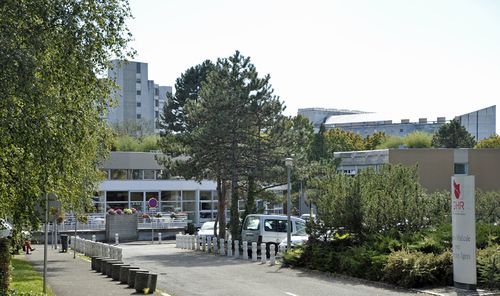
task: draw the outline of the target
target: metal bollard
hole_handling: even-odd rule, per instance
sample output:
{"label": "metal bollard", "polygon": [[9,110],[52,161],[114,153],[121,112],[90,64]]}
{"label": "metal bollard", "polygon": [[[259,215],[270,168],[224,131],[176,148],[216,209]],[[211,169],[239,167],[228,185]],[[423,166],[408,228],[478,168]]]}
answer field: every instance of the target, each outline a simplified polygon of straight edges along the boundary
{"label": "metal bollard", "polygon": [[221,238],[220,241],[220,255],[225,256],[225,240]]}
{"label": "metal bollard", "polygon": [[234,243],[234,258],[239,258],[240,254],[239,256],[239,240],[235,240]]}
{"label": "metal bollard", "polygon": [[217,255],[218,253],[218,246],[217,237],[213,237],[213,251],[214,255]]}
{"label": "metal bollard", "polygon": [[252,252],[252,261],[255,262],[257,261],[257,242],[252,242],[251,246]]}
{"label": "metal bollard", "polygon": [[275,244],[270,244],[270,265],[273,266],[275,265]]}
{"label": "metal bollard", "polygon": [[158,233],[158,240],[159,244],[162,244],[162,233]]}
{"label": "metal bollard", "polygon": [[115,233],[115,245],[118,245],[119,243],[119,234],[117,233]]}
{"label": "metal bollard", "polygon": [[266,245],[265,243],[261,243],[261,263],[264,264],[266,263],[267,259]]}
{"label": "metal bollard", "polygon": [[248,245],[247,241],[243,241],[242,244],[242,250],[243,254],[242,255],[244,260],[248,260]]}
{"label": "metal bollard", "polygon": [[92,241],[95,242],[96,242],[96,236],[94,233],[92,236]]}
{"label": "metal bollard", "polygon": [[233,255],[232,248],[233,248],[232,244],[232,240],[230,238],[227,242],[227,255],[228,257],[232,257]]}

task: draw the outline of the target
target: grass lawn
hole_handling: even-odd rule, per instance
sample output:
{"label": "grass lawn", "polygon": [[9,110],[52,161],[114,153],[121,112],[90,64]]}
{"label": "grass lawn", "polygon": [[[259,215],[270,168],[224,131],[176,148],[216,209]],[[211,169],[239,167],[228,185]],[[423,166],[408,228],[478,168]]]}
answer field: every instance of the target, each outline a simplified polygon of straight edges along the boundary
{"label": "grass lawn", "polygon": [[[15,289],[21,292],[29,292],[42,293],[43,289],[43,275],[37,271],[33,270],[32,265],[21,256],[14,256],[11,261],[12,267],[11,273],[12,279],[10,286],[11,289]],[[48,295],[52,296],[54,295],[49,287],[47,287]]]}

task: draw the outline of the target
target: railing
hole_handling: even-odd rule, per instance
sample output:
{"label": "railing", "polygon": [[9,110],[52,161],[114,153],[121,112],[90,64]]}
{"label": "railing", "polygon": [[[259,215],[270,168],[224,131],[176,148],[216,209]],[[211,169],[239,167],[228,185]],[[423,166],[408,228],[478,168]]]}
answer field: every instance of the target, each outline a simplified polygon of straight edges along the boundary
{"label": "railing", "polygon": [[122,260],[122,249],[118,247],[99,242],[94,241],[85,239],[78,237],[71,236],[71,245],[77,252],[82,253],[90,257],[90,256],[107,257],[119,260]]}

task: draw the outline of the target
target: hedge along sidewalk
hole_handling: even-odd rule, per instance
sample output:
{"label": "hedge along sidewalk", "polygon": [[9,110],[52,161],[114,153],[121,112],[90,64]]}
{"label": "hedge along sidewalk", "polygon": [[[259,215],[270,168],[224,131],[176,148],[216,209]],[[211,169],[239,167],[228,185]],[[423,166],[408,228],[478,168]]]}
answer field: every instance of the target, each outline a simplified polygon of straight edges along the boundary
{"label": "hedge along sidewalk", "polygon": [[[116,296],[121,295],[131,295],[135,293],[135,290],[129,289],[115,281],[91,270],[90,262],[85,261],[78,257],[73,260],[73,252],[61,253],[57,250],[52,249],[48,249],[47,278],[48,283],[55,295],[60,296],[77,296],[100,295]],[[43,272],[43,259],[44,245],[37,245],[31,255],[24,255],[33,265],[36,270]]]}

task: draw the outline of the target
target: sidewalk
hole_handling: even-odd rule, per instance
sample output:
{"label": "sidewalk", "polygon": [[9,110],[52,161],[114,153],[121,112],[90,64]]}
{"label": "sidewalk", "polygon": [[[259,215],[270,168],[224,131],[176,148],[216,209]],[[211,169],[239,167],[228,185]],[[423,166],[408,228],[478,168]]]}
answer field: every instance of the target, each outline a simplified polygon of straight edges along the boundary
{"label": "sidewalk", "polygon": [[[71,249],[66,253],[59,253],[60,249],[56,250],[50,248],[50,245],[48,250],[47,277],[48,284],[56,296],[78,296],[99,295],[110,296],[137,295],[135,289],[128,288],[128,286],[122,284],[92,270],[89,262],[77,256],[73,260],[73,253]],[[31,262],[36,270],[43,272],[43,263],[44,245],[34,245],[35,250],[29,255],[24,255],[27,260]]]}

